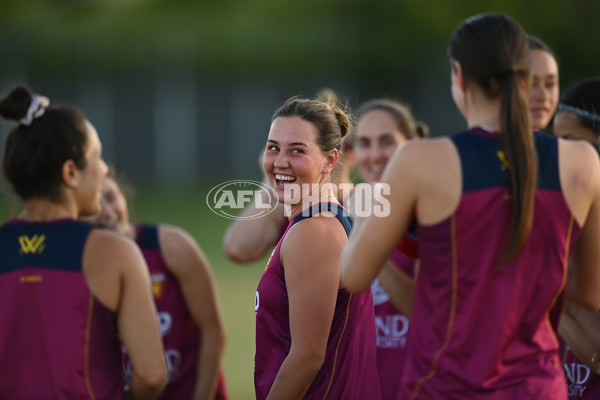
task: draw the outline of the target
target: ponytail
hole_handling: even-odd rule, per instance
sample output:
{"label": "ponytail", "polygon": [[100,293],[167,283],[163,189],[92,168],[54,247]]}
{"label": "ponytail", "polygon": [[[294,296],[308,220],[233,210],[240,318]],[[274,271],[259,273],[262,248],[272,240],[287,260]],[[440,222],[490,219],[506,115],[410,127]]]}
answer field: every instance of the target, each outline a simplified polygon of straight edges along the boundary
{"label": "ponytail", "polygon": [[451,60],[456,61],[461,65],[465,79],[478,85],[489,99],[500,98],[500,155],[509,178],[508,182],[512,204],[513,215],[508,242],[500,261],[502,266],[512,260],[523,247],[532,228],[537,180],[537,157],[533,139],[528,101],[523,85],[528,81],[530,72],[530,62],[529,47],[526,34],[516,21],[506,15],[495,13],[485,13],[470,18],[462,22],[452,34],[449,52]]}
{"label": "ponytail", "polygon": [[531,230],[533,223],[535,195],[537,184],[538,166],[532,131],[527,97],[525,91],[519,86],[528,77],[524,71],[511,71],[507,74],[500,75],[499,80],[502,87],[500,119],[501,139],[501,145],[508,163],[510,193],[514,213],[511,225],[510,237],[501,261],[503,265],[512,260],[522,248]]}

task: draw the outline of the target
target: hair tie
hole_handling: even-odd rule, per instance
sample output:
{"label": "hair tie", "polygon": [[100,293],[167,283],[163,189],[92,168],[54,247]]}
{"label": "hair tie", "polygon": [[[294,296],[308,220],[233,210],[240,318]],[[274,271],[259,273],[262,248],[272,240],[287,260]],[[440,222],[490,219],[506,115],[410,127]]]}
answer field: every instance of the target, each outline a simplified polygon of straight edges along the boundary
{"label": "hair tie", "polygon": [[572,106],[563,103],[559,103],[558,108],[558,110],[563,111],[570,112],[579,116],[582,117],[590,119],[594,121],[600,121],[600,115]]}
{"label": "hair tie", "polygon": [[42,116],[50,103],[49,99],[45,96],[34,94],[32,97],[31,103],[27,111],[26,116],[19,120],[18,123],[27,126],[29,126],[35,118]]}

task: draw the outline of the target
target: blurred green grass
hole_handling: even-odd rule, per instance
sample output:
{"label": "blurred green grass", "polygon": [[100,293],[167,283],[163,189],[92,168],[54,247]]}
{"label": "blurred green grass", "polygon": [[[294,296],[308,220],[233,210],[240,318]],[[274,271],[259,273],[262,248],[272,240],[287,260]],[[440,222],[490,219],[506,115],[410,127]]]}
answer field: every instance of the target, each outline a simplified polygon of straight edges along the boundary
{"label": "blurred green grass", "polygon": [[[220,304],[228,335],[224,359],[224,367],[229,395],[232,400],[254,399],[253,376],[255,324],[254,307],[255,291],[268,257],[255,263],[241,266],[226,260],[222,250],[222,240],[226,229],[230,221],[211,212],[204,199],[209,189],[180,192],[159,192],[151,190],[136,189],[134,196],[130,200],[130,217],[132,221],[167,223],[182,227],[194,236],[211,263],[218,288]],[[0,201],[0,217],[2,222],[15,215],[21,209],[12,196],[2,193]]]}

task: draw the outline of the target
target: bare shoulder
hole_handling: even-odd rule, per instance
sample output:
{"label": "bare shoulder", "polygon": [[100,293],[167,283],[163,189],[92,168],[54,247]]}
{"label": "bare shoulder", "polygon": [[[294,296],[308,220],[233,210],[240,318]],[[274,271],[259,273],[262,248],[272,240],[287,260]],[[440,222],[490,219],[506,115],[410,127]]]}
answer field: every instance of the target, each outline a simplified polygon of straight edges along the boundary
{"label": "bare shoulder", "polygon": [[160,245],[163,252],[174,252],[186,250],[195,244],[195,240],[188,231],[180,227],[167,224],[160,224],[158,227],[158,233]]}
{"label": "bare shoulder", "polygon": [[86,281],[91,291],[105,306],[114,311],[118,309],[123,290],[128,284],[138,282],[144,285],[147,281],[147,268],[140,250],[133,240],[123,235],[114,232],[98,229],[93,229],[89,236],[83,258],[83,268]]}
{"label": "bare shoulder", "polygon": [[451,140],[446,137],[414,141],[409,142],[400,148],[390,161],[389,165],[390,181],[396,181],[401,177],[420,185],[432,185],[436,186],[440,180],[446,179],[446,175],[456,175],[460,168],[460,162],[456,148]]}
{"label": "bare shoulder", "polygon": [[600,161],[597,152],[589,143],[581,141],[572,141],[559,139],[559,171],[561,187],[566,200],[576,220],[581,225],[585,224],[591,205],[600,203]]}
{"label": "bare shoulder", "polygon": [[177,226],[165,224],[158,225],[158,235],[162,254],[168,268],[174,275],[180,278],[185,277],[190,271],[203,270],[208,270],[210,266],[209,262],[204,253],[194,238],[189,232],[182,228]]}
{"label": "bare shoulder", "polygon": [[600,164],[598,154],[593,147],[589,143],[582,140],[566,140],[559,137],[559,152],[561,159],[577,168],[581,168],[592,169]]}
{"label": "bare shoulder", "polygon": [[303,257],[309,257],[313,256],[317,258],[326,254],[332,254],[339,253],[344,245],[347,241],[347,236],[343,226],[336,216],[326,211],[325,213],[305,219],[295,224],[288,232],[282,244],[282,255],[302,255]]}
{"label": "bare shoulder", "polygon": [[394,160],[395,164],[400,166],[405,165],[411,167],[412,172],[426,171],[430,168],[447,165],[450,160],[457,160],[457,151],[452,141],[448,137],[414,141],[409,142],[400,148],[395,155]]}
{"label": "bare shoulder", "polygon": [[101,229],[93,229],[90,233],[88,241],[86,245],[85,256],[92,261],[91,265],[104,264],[107,269],[112,265],[119,265],[131,257],[137,257],[140,253],[139,249],[133,240],[119,233]]}
{"label": "bare shoulder", "polygon": [[573,189],[578,191],[583,189],[590,188],[600,184],[600,160],[596,151],[589,143],[583,141],[579,141],[559,139],[559,160],[561,176],[561,183],[565,190]]}
{"label": "bare shoulder", "polygon": [[447,153],[451,154],[454,147],[453,142],[447,137],[440,137],[436,138],[427,139],[410,141],[403,146],[399,151],[399,153],[406,153],[406,157],[412,157],[422,161],[424,156],[426,161],[427,160],[442,156]]}

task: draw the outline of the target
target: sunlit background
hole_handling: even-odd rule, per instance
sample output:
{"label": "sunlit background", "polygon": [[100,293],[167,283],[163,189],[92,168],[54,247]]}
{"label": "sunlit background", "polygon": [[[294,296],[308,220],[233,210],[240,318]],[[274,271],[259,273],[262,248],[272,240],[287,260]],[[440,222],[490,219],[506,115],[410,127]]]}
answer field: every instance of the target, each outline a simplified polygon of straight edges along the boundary
{"label": "sunlit background", "polygon": [[[133,200],[135,218],[178,224],[192,232],[213,264],[229,335],[225,369],[232,399],[253,398],[252,378],[254,345],[253,293],[265,263],[261,261],[245,269],[227,262],[221,252],[221,240],[228,221],[212,215],[203,200],[212,186],[230,179],[261,179],[257,159],[268,133],[271,114],[282,101],[293,95],[314,96],[321,88],[331,88],[352,108],[373,97],[389,97],[409,103],[416,117],[428,124],[433,136],[452,134],[464,125],[450,98],[447,46],[451,32],[463,18],[485,11],[501,11],[514,17],[526,31],[543,39],[558,54],[562,89],[580,78],[597,75],[600,64],[600,1],[521,0],[415,1],[353,0],[337,1],[167,0],[163,1],[123,0],[0,0],[0,93],[7,93],[15,84],[24,83],[55,102],[69,102],[78,105],[97,128],[104,147],[105,158],[139,191]],[[9,207],[12,199],[3,188],[3,220],[19,209]],[[3,136],[11,125],[0,123]]]}

